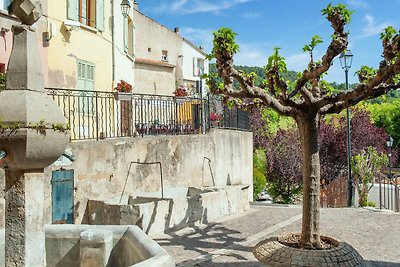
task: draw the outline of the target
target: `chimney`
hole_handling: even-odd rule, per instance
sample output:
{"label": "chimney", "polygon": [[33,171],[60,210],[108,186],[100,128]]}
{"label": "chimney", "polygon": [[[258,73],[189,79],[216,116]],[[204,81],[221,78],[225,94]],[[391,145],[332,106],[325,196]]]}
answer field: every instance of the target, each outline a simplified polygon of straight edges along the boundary
{"label": "chimney", "polygon": [[175,33],[179,34],[179,27],[175,27],[174,30]]}
{"label": "chimney", "polygon": [[138,10],[138,2],[135,0],[134,0],[133,5],[134,10]]}

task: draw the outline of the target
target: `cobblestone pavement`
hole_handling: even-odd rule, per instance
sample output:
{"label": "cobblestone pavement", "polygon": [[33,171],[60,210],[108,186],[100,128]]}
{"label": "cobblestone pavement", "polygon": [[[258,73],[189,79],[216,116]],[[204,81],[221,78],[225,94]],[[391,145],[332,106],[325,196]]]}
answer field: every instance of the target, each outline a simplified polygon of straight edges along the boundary
{"label": "cobblestone pavement", "polygon": [[[232,216],[220,221],[197,227],[188,228],[172,233],[158,235],[152,237],[174,257],[178,266],[200,266],[204,267],[221,266],[265,266],[258,262],[252,254],[252,247],[260,241],[268,237],[278,235],[283,233],[300,232],[301,228],[301,206],[252,206],[250,210],[239,216]],[[372,209],[350,208],[340,209],[321,209],[321,234],[333,237],[351,244],[363,257],[367,266],[376,267],[390,266],[388,267],[400,266],[400,213],[389,212]]]}

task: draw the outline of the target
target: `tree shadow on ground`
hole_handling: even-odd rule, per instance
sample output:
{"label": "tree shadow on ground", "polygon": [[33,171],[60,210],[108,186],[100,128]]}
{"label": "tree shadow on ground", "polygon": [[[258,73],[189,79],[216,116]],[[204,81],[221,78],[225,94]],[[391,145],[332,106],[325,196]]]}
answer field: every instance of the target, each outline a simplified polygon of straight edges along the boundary
{"label": "tree shadow on ground", "polygon": [[212,248],[213,250],[225,248],[232,245],[236,244],[245,240],[244,238],[237,237],[233,236],[241,234],[241,232],[234,230],[229,229],[217,223],[211,223],[204,227],[200,227],[192,225],[188,227],[188,232],[181,235],[171,232],[165,234],[172,238],[157,238],[155,239],[160,245],[165,246],[182,246],[186,249],[194,251],[203,252],[207,248]]}
{"label": "tree shadow on ground", "polygon": [[400,266],[400,262],[397,263],[393,262],[376,261],[372,261],[366,260],[364,262],[366,267],[398,267]]}
{"label": "tree shadow on ground", "polygon": [[[155,241],[165,248],[169,246],[175,247],[180,246],[183,250],[195,252],[199,253],[201,255],[207,254],[219,249],[224,249],[229,247],[233,250],[238,251],[238,253],[228,253],[228,256],[237,260],[242,261],[246,259],[239,252],[247,252],[253,249],[239,244],[245,240],[245,239],[239,236],[243,233],[227,228],[218,223],[211,223],[204,227],[200,227],[191,225],[185,233],[179,234],[171,232],[165,234],[169,236],[165,238],[155,238]],[[186,261],[179,263],[180,264],[188,263],[195,259],[191,258],[192,259],[183,259]],[[232,265],[225,265],[230,266]]]}

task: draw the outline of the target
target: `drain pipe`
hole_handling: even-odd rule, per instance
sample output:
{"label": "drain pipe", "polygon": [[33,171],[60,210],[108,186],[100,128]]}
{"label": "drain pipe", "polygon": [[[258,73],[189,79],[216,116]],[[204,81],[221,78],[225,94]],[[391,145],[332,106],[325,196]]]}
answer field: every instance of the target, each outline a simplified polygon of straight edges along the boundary
{"label": "drain pipe", "polygon": [[114,33],[115,25],[114,8],[114,0],[111,0],[111,17],[112,19],[111,24],[112,24],[111,28],[112,46],[112,84],[111,86],[113,90],[115,78],[115,38]]}

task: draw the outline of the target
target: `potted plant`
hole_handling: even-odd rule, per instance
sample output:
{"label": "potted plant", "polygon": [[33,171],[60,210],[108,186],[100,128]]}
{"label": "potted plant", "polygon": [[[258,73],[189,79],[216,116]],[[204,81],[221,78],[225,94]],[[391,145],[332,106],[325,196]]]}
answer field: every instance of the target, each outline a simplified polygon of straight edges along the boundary
{"label": "potted plant", "polygon": [[214,112],[210,112],[210,116],[211,124],[214,126],[220,126],[220,121],[222,118],[222,114],[219,114]]}
{"label": "potted plant", "polygon": [[182,86],[178,86],[174,92],[173,93],[174,95],[178,97],[182,97],[189,96],[189,94],[187,90]]}
{"label": "potted plant", "polygon": [[113,92],[115,100],[131,100],[133,86],[123,80],[120,80],[120,81],[114,89],[115,89],[114,94]]}

